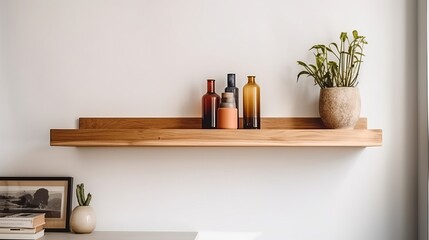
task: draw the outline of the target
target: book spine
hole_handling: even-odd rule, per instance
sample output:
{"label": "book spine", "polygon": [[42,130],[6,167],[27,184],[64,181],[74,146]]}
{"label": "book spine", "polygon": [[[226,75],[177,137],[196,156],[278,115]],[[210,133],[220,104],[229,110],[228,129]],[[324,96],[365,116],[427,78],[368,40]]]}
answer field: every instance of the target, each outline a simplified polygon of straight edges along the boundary
{"label": "book spine", "polygon": [[42,230],[37,233],[33,234],[0,234],[0,239],[33,239],[38,239],[44,236],[44,230]]}
{"label": "book spine", "polygon": [[4,221],[0,221],[0,227],[7,227],[11,228],[15,227],[26,228],[34,228],[33,223],[30,219],[30,221],[8,221],[2,220]]}

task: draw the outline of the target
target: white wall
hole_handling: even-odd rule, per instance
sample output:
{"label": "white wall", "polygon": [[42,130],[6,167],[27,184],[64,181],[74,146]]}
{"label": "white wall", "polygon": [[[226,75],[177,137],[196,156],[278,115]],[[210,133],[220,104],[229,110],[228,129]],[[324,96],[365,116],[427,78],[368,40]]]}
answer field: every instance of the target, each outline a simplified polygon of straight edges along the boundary
{"label": "white wall", "polygon": [[[15,176],[74,176],[76,184],[84,181],[94,196],[93,205],[98,215],[97,230],[262,231],[264,240],[295,239],[401,240],[417,238],[417,182],[416,21],[416,1],[399,0],[359,1],[342,0],[310,1],[253,0],[213,1],[186,0],[180,1],[35,1],[0,1],[0,49],[1,57],[0,106],[1,112],[0,175]],[[226,73],[237,72],[239,87],[243,86],[247,74],[255,74],[262,90],[262,116],[317,116],[318,88],[313,86],[310,79],[296,83],[296,75],[300,70],[295,60],[312,61],[308,48],[314,44],[336,41],[340,32],[354,29],[366,36],[369,43],[361,73],[362,116],[369,117],[369,128],[383,128],[383,147],[373,148],[75,148],[49,147],[49,128],[75,128],[77,118],[87,116],[200,116],[200,97],[205,93],[205,79],[216,78],[218,93],[224,87]]]}

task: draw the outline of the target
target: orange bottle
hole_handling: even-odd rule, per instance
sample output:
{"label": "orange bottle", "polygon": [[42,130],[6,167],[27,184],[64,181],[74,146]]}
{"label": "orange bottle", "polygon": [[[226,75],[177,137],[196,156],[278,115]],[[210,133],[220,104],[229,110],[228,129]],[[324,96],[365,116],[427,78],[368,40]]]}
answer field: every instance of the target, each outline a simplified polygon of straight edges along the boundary
{"label": "orange bottle", "polygon": [[218,109],[217,116],[218,116],[217,123],[217,127],[221,129],[237,129],[238,127],[237,114],[237,110],[234,95],[234,93],[230,92],[225,92],[223,93],[222,94],[222,98],[220,106]]}

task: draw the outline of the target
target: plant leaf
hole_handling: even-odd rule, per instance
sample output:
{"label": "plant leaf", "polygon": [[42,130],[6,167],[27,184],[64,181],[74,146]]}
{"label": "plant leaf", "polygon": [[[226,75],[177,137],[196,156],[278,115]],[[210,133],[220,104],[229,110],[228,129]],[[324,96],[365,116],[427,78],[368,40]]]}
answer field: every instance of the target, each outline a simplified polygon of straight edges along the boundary
{"label": "plant leaf", "polygon": [[360,38],[359,37],[357,30],[353,30],[352,32],[354,39]]}
{"label": "plant leaf", "polygon": [[343,42],[345,42],[347,38],[347,32],[342,32],[340,35],[340,40]]}
{"label": "plant leaf", "polygon": [[297,61],[298,64],[302,66],[307,67],[307,64],[301,61]]}
{"label": "plant leaf", "polygon": [[297,81],[298,81],[301,75],[305,74],[309,75],[307,77],[311,75],[309,72],[305,71],[301,71],[297,76]]}

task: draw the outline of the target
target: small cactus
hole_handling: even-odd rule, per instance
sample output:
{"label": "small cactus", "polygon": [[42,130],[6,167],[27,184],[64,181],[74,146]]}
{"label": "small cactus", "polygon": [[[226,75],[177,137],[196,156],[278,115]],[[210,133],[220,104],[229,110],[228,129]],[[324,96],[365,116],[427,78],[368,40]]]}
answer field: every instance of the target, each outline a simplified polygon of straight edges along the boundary
{"label": "small cactus", "polygon": [[90,202],[92,198],[92,197],[91,193],[88,193],[86,199],[85,197],[84,188],[84,184],[82,183],[80,184],[78,184],[76,188],[76,194],[79,206],[89,206]]}

